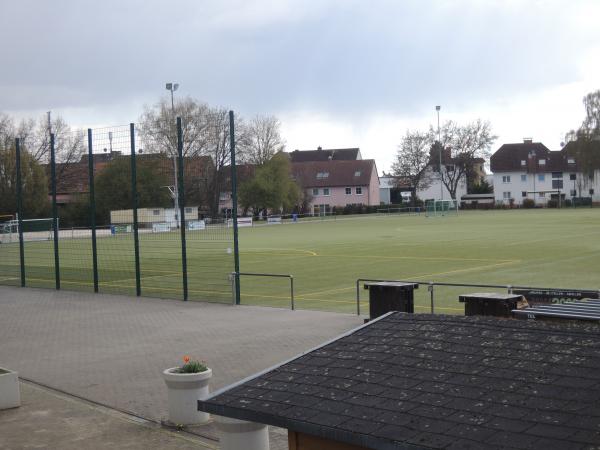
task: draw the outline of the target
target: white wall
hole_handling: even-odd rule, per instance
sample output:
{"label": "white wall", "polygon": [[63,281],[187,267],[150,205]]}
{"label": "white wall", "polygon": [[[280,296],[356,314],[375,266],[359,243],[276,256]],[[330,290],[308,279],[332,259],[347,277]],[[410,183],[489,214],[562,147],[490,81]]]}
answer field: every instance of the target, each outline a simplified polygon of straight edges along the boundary
{"label": "white wall", "polygon": [[[493,181],[495,201],[509,204],[509,200],[504,197],[504,192],[510,192],[511,196],[514,200],[514,205],[520,205],[525,198],[534,199],[537,204],[545,204],[551,197],[551,193],[546,193],[542,198],[539,193],[534,195],[531,191],[551,191],[557,189],[552,187],[552,172],[528,173],[524,172],[497,172],[493,174]],[[570,194],[573,189],[577,190],[576,196],[580,196],[577,187],[577,183],[570,179],[571,172],[563,172],[563,188],[559,189],[561,194],[565,194],[565,199],[570,199],[574,196]],[[587,187],[580,192],[583,197],[588,197],[590,188],[595,190],[592,196],[593,201],[600,201],[600,171],[597,171],[593,182],[589,182]],[[582,177],[582,173],[576,173],[576,177]],[[523,197],[522,192],[527,192],[527,196]],[[510,177],[510,180],[505,179],[504,177]],[[542,174],[544,179],[539,179]],[[524,181],[521,176],[525,177]]]}
{"label": "white wall", "polygon": [[[441,198],[439,174],[435,171],[432,175],[433,182],[431,184],[428,188],[419,190],[417,192],[417,197],[422,200],[426,200],[431,199],[440,200]],[[456,195],[456,200],[459,201],[461,197],[467,193],[466,182],[465,184],[464,177],[459,183],[457,188]],[[443,196],[444,200],[450,200],[452,199],[450,194],[446,187],[442,183],[443,191]]]}

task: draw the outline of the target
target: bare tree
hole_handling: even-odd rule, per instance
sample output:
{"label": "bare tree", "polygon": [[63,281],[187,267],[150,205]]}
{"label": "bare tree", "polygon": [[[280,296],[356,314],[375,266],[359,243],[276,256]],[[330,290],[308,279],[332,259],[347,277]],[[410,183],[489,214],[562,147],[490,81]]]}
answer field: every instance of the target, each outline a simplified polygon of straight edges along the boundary
{"label": "bare tree", "polygon": [[[459,184],[467,181],[468,176],[471,172],[477,158],[487,159],[490,154],[490,148],[497,137],[492,134],[490,122],[479,120],[463,125],[459,125],[452,121],[448,121],[442,126],[440,135],[441,142],[438,143],[437,132],[432,126],[429,131],[429,139],[433,146],[442,145],[443,152],[441,174],[441,180],[453,199],[456,200],[456,194]],[[437,150],[432,153],[432,166],[438,166]]]}
{"label": "bare tree", "polygon": [[208,119],[210,114],[208,105],[189,97],[175,100],[173,108],[169,99],[163,98],[153,106],[146,106],[142,115],[139,120],[140,124],[140,134],[145,151],[149,153],[160,153],[172,156],[177,154],[177,140],[176,117],[182,117],[183,151],[183,156],[193,156],[202,155],[206,152]]}
{"label": "bare tree", "polygon": [[432,173],[429,169],[430,163],[430,139],[428,134],[418,131],[407,131],[398,148],[396,159],[392,166],[392,171],[395,176],[399,177],[399,181],[403,179],[409,182],[412,190],[413,205],[416,201],[416,193],[418,190],[425,189],[431,185],[432,179]]}
{"label": "bare tree", "polygon": [[243,157],[246,162],[259,165],[265,164],[268,161],[277,153],[284,150],[285,146],[285,142],[281,136],[280,129],[281,125],[278,119],[274,116],[263,116],[257,115],[246,126],[244,132],[243,140],[241,141]]}

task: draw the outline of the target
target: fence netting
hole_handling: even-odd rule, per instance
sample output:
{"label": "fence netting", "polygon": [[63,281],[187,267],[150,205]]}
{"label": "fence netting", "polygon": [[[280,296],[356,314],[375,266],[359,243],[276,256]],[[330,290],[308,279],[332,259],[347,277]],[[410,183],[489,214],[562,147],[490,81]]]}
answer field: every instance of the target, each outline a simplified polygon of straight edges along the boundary
{"label": "fence netting", "polygon": [[[48,151],[36,161],[26,141],[2,151],[2,176],[9,178],[7,191],[0,210],[0,284],[83,290],[119,294],[179,298],[230,303],[235,300],[235,254],[232,217],[231,152],[230,114],[226,111],[186,123],[176,118],[149,123],[97,128],[48,136]],[[17,189],[17,154],[20,158],[21,190]]]}

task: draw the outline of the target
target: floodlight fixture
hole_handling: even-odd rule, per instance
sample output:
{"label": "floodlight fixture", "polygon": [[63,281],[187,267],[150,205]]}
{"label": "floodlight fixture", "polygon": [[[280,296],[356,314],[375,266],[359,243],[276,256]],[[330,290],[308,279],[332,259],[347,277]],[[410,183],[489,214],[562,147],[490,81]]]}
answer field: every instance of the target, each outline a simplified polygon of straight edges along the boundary
{"label": "floodlight fixture", "polygon": [[166,83],[166,90],[172,90],[173,86],[173,84],[171,83]]}
{"label": "floodlight fixture", "polygon": [[173,91],[176,91],[178,89],[179,85],[178,83],[174,83],[173,86]]}

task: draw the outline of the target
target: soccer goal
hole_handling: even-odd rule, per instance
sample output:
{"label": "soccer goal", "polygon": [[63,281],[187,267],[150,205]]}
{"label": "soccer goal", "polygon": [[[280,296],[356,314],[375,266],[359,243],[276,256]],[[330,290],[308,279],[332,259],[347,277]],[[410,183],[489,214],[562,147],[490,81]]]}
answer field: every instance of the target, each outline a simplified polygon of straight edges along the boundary
{"label": "soccer goal", "polygon": [[457,214],[458,210],[458,203],[453,200],[427,200],[425,203],[425,212],[427,217],[445,216],[446,215]]}
{"label": "soccer goal", "polygon": [[[22,225],[23,237],[24,241],[36,241],[51,240],[53,237],[53,218],[41,218],[39,219],[22,219]],[[19,220],[11,220],[0,224],[0,239],[2,243],[19,242]],[[59,220],[58,217],[55,222],[58,230]]]}

